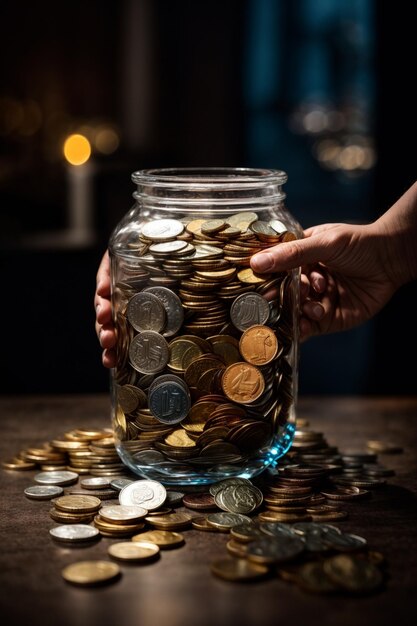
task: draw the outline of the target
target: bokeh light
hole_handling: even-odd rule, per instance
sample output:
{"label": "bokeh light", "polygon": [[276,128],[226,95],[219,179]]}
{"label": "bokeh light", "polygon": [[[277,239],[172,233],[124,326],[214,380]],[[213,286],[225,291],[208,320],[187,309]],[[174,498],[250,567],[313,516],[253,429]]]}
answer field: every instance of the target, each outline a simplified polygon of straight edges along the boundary
{"label": "bokeh light", "polygon": [[81,134],[71,134],[65,141],[63,150],[66,160],[72,165],[78,166],[87,162],[91,155],[91,145],[87,138]]}

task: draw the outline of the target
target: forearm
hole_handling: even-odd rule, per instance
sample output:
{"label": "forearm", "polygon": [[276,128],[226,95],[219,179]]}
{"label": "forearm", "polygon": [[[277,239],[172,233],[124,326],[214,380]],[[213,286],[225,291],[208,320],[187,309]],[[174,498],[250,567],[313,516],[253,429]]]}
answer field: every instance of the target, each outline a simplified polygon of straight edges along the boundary
{"label": "forearm", "polygon": [[399,199],[395,204],[374,223],[372,229],[381,241],[381,261],[387,274],[397,287],[417,278],[417,181]]}

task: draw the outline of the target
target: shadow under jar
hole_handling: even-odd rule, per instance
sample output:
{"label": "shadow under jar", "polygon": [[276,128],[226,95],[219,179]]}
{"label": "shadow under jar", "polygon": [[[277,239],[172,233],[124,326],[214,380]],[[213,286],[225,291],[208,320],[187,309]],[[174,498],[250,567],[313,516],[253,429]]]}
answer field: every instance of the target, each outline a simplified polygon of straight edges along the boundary
{"label": "shadow under jar", "polygon": [[285,207],[282,186],[287,180],[286,172],[277,170],[208,168],[204,169],[161,169],[138,171],[133,174],[135,204],[116,227],[110,241],[113,316],[117,335],[117,365],[112,371],[112,418],[117,450],[124,463],[137,474],[169,485],[204,484],[235,476],[254,477],[282,456],[290,448],[295,428],[295,406],[297,397],[298,353],[299,270],[259,276],[250,269],[250,258],[256,252],[302,236],[302,229]]}

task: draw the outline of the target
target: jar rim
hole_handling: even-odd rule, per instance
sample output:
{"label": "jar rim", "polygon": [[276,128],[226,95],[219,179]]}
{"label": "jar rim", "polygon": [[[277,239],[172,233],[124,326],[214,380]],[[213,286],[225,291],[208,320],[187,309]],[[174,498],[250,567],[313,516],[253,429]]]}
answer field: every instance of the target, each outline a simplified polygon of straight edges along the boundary
{"label": "jar rim", "polygon": [[229,189],[246,187],[261,187],[272,184],[281,185],[287,181],[288,175],[284,170],[240,167],[185,167],[183,168],[160,168],[139,170],[132,173],[131,179],[136,185],[153,184],[164,187],[174,185],[180,187],[197,188],[201,189],[202,187],[214,189],[225,188]]}

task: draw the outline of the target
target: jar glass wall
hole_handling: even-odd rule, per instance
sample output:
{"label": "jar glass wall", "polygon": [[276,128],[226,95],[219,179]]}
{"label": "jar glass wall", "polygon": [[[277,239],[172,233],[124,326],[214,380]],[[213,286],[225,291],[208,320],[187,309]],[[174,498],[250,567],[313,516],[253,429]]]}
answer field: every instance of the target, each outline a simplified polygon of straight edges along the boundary
{"label": "jar glass wall", "polygon": [[117,335],[117,365],[112,371],[112,418],[117,449],[124,463],[139,475],[168,484],[191,484],[208,483],[235,476],[253,477],[284,454],[290,447],[295,427],[295,408],[297,396],[299,283],[299,270],[259,276],[250,269],[250,258],[255,252],[302,236],[302,229],[285,207],[282,185],[288,180],[285,172],[276,170],[210,169],[180,169],[148,170],[133,173],[132,178],[137,187],[134,205],[113,231],[110,243],[113,318]]}

